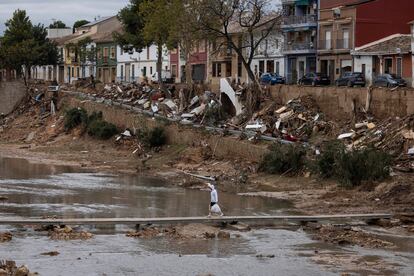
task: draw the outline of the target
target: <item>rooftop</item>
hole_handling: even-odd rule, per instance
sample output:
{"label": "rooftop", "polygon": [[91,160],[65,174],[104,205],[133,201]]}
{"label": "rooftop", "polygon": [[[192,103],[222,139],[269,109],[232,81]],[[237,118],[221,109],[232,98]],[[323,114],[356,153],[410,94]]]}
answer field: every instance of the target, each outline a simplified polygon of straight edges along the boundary
{"label": "rooftop", "polygon": [[354,55],[374,55],[383,54],[381,55],[390,54],[406,54],[411,52],[411,35],[403,34],[395,34],[384,38],[362,46],[357,48],[353,52]]}

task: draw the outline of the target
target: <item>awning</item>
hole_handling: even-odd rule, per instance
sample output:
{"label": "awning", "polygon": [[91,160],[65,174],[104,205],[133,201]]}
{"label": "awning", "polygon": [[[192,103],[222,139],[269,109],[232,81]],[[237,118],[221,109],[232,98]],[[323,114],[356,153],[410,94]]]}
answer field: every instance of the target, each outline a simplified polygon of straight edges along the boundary
{"label": "awning", "polygon": [[309,5],[309,0],[296,0],[295,3],[297,6],[305,5],[305,6]]}

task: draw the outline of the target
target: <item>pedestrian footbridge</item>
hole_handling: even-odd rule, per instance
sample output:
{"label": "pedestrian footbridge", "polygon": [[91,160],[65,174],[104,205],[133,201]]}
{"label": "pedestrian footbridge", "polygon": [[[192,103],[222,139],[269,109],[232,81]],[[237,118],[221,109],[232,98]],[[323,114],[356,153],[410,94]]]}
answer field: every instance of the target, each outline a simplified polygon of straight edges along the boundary
{"label": "pedestrian footbridge", "polygon": [[236,223],[240,222],[250,224],[271,224],[275,223],[280,224],[296,223],[317,222],[325,221],[329,222],[346,223],[352,221],[369,221],[381,219],[389,219],[393,216],[389,214],[340,214],[338,215],[327,215],[305,216],[296,215],[290,216],[234,216],[212,217],[169,217],[147,218],[72,218],[52,219],[30,218],[20,219],[0,218],[0,224],[5,225],[84,225],[139,225],[162,224],[167,224],[171,225],[178,224],[201,223]]}

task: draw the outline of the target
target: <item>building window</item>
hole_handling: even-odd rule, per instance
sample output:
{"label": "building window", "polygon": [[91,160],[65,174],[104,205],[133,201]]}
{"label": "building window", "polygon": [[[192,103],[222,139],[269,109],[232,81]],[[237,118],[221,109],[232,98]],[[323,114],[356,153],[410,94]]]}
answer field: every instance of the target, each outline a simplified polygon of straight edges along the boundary
{"label": "building window", "polygon": [[115,59],[116,55],[116,51],[115,47],[111,47],[111,59]]}
{"label": "building window", "polygon": [[242,64],[240,61],[238,64],[238,77],[241,78],[242,78]]}
{"label": "building window", "polygon": [[143,67],[142,72],[143,77],[146,77],[147,73],[147,68],[145,67]]}
{"label": "building window", "polygon": [[265,64],[264,60],[260,60],[259,63],[259,76],[260,76],[264,73],[265,69]]}
{"label": "building window", "polygon": [[266,71],[268,73],[274,73],[274,60],[267,60]]}
{"label": "building window", "polygon": [[366,64],[362,64],[361,68],[361,72],[365,77],[366,75]]}
{"label": "building window", "polygon": [[104,58],[109,56],[109,48],[107,47],[105,47],[103,52],[103,56]]}
{"label": "building window", "polygon": [[173,78],[176,78],[177,72],[177,65],[173,64],[175,65],[171,65],[171,74]]}
{"label": "building window", "polygon": [[276,62],[276,68],[275,66],[276,70],[277,71],[275,71],[277,75],[280,75],[280,62]]}
{"label": "building window", "polygon": [[204,53],[206,48],[205,45],[205,41],[201,41],[199,44],[199,48],[197,49],[199,49],[199,53]]}
{"label": "building window", "polygon": [[78,66],[76,71],[77,75],[76,77],[78,77],[79,79],[80,75],[80,71]]}
{"label": "building window", "polygon": [[386,74],[390,74],[392,73],[393,63],[392,65],[393,61],[392,58],[385,58],[384,63],[384,73]]}
{"label": "building window", "polygon": [[153,73],[153,67],[151,65],[150,70],[150,75],[154,74]]}
{"label": "building window", "polygon": [[121,73],[120,71],[121,76],[121,80],[124,80],[124,66],[122,65],[121,64],[120,69]]}
{"label": "building window", "polygon": [[325,34],[325,49],[331,49],[332,45],[331,44],[331,31],[326,31]]}
{"label": "building window", "polygon": [[101,59],[101,48],[97,48],[97,58],[100,59]]}
{"label": "building window", "polygon": [[124,51],[123,47],[120,47],[120,55],[122,56],[124,52]]}
{"label": "building window", "polygon": [[213,62],[213,69],[212,67],[213,71],[213,77],[221,77],[221,63],[217,62]]}
{"label": "building window", "polygon": [[345,49],[349,49],[349,31],[348,29],[344,29],[343,32],[343,41],[342,45],[343,47],[341,48]]}
{"label": "building window", "polygon": [[75,77],[75,75],[74,72],[75,74],[74,67],[72,67],[72,68],[72,77]]}
{"label": "building window", "polygon": [[135,78],[135,66],[133,63],[131,70],[132,79],[133,78]]}

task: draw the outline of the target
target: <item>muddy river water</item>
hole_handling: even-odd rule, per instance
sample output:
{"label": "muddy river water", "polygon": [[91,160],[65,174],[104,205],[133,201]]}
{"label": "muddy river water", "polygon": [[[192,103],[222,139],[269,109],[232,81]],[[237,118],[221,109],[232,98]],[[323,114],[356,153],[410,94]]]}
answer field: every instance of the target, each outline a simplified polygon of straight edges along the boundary
{"label": "muddy river water", "polygon": [[[44,234],[28,229],[9,226],[0,226],[0,232],[9,231],[13,232],[13,240],[7,243],[0,243],[0,259],[11,259],[16,261],[18,265],[24,264],[41,275],[332,275],[336,275],[345,272],[353,274],[394,275],[414,275],[414,253],[408,249],[398,251],[372,250],[355,247],[338,247],[316,242],[299,228],[275,229],[263,228],[241,233],[241,238],[224,240],[214,239],[175,240],[166,238],[144,239],[127,238],[124,233],[131,228],[120,225],[115,227],[83,227],[96,235],[90,241],[52,241]],[[186,189],[169,185],[167,180],[133,176],[120,176],[81,172],[69,167],[33,164],[21,159],[0,158],[0,196],[6,196],[9,200],[0,202],[0,218],[30,218],[46,216],[53,216],[69,218],[82,217],[155,217],[186,216],[203,216],[207,214],[207,207],[209,200],[209,192]],[[233,194],[219,193],[225,215],[259,215],[282,214],[291,212],[293,205],[286,201],[256,197],[243,197]],[[60,255],[52,257],[40,255],[52,251],[58,251]],[[368,270],[360,270],[359,264],[373,263]],[[404,243],[413,243],[414,249],[414,241],[404,237]],[[261,258],[257,255],[275,255],[271,258]]]}

